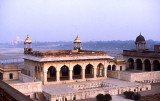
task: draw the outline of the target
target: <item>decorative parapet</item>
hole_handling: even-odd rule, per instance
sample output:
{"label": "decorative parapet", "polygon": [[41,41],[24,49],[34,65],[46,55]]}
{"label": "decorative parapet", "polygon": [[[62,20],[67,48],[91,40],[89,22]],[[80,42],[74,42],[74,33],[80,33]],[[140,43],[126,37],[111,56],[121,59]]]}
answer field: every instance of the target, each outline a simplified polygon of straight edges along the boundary
{"label": "decorative parapet", "polygon": [[140,57],[147,57],[156,58],[160,58],[160,52],[158,51],[144,50],[124,50],[123,52],[123,56],[127,56]]}

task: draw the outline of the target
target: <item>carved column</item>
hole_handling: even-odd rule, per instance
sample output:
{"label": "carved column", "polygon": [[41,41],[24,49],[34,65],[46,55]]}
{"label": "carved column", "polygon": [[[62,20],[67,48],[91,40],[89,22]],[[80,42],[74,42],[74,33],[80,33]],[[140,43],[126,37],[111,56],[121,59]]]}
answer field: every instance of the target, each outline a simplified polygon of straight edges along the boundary
{"label": "carved column", "polygon": [[41,72],[41,81],[43,78],[43,72]]}
{"label": "carved column", "polygon": [[41,80],[41,71],[39,71],[39,80]]}
{"label": "carved column", "polygon": [[[129,63],[127,58],[126,63],[126,69],[129,69]],[[112,71],[112,66],[111,69]]]}
{"label": "carved column", "polygon": [[57,82],[60,81],[60,71],[57,71],[56,76],[56,80]]}
{"label": "carved column", "polygon": [[69,79],[72,80],[74,79],[71,77],[73,77],[72,72],[72,70],[70,70],[69,73]]}
{"label": "carved column", "polygon": [[97,70],[98,69],[94,68],[94,78],[97,78],[96,74],[97,76]]}
{"label": "carved column", "polygon": [[107,75],[107,69],[105,67],[104,72],[104,77],[108,76]]}
{"label": "carved column", "polygon": [[85,69],[82,69],[82,79],[85,79]]}
{"label": "carved column", "polygon": [[145,71],[145,65],[146,64],[142,63],[142,71]]}
{"label": "carved column", "polygon": [[154,71],[154,66],[155,65],[151,64],[151,71]]}
{"label": "carved column", "polygon": [[134,62],[134,70],[137,70],[137,62]]}
{"label": "carved column", "polygon": [[47,82],[47,71],[44,71],[43,81],[46,82]]}

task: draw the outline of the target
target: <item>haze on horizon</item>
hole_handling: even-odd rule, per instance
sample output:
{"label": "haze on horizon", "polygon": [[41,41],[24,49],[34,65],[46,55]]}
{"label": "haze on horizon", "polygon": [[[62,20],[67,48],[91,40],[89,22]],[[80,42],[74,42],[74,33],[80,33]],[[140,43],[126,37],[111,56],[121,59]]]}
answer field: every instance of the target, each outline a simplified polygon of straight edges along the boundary
{"label": "haze on horizon", "polygon": [[9,42],[16,39],[16,37],[20,37],[21,39],[25,39],[28,34],[33,41],[48,41],[52,42],[59,41],[73,41],[77,35],[79,36],[82,41],[97,41],[120,40],[134,40],[139,35],[140,31],[146,39],[150,39],[159,41],[160,33],[160,5],[159,7],[160,1],[158,0],[0,0],[0,43],[5,42]]}

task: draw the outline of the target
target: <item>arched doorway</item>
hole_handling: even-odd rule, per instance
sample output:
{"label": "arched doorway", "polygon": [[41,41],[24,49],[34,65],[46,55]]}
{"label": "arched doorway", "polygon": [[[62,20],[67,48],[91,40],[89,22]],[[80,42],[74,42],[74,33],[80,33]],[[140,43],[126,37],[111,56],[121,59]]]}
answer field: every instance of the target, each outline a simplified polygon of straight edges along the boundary
{"label": "arched doorway", "polygon": [[149,60],[147,58],[144,62],[145,66],[145,71],[151,71],[151,64]]}
{"label": "arched doorway", "polygon": [[158,60],[154,60],[153,64],[154,68],[154,71],[160,71],[160,65]]}
{"label": "arched doorway", "polygon": [[111,70],[111,65],[108,65],[107,70]]}
{"label": "arched doorway", "polygon": [[116,66],[114,65],[112,65],[112,71],[116,71]]}
{"label": "arched doorway", "polygon": [[82,69],[80,65],[75,65],[73,68],[73,79],[81,79],[81,71]]}
{"label": "arched doorway", "polygon": [[130,59],[129,57],[128,62],[129,69],[134,69],[134,61],[131,57]]}
{"label": "arched doorway", "polygon": [[56,81],[56,68],[54,66],[50,66],[48,69],[47,74],[47,81]]}
{"label": "arched doorway", "polygon": [[97,77],[104,77],[104,66],[101,62],[97,67]]}
{"label": "arched doorway", "polygon": [[69,68],[65,65],[61,67],[60,74],[60,80],[69,80]]}
{"label": "arched doorway", "polygon": [[0,80],[3,80],[3,75],[0,71]]}
{"label": "arched doorway", "polygon": [[85,78],[93,78],[94,76],[94,69],[92,65],[90,64],[89,63],[86,67],[85,72]]}
{"label": "arched doorway", "polygon": [[142,63],[141,59],[137,59],[136,61],[137,65],[137,70],[142,70]]}

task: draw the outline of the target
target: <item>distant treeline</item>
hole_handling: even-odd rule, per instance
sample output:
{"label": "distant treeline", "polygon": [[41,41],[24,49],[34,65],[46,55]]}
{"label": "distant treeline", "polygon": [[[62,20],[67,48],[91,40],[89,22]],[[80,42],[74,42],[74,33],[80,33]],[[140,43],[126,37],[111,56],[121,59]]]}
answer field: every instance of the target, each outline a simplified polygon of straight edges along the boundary
{"label": "distant treeline", "polygon": [[[117,41],[96,41],[82,42],[82,49],[87,50],[92,50],[103,51],[107,51],[108,53],[109,54],[113,56],[118,54],[122,53],[123,50],[134,49],[136,48],[135,41],[131,40],[125,41],[115,40]],[[33,42],[33,49],[36,50],[40,50],[38,49],[43,50],[69,50],[73,49],[74,45],[73,42],[65,42],[59,41],[61,42]],[[4,44],[0,44],[0,48],[23,48],[24,46],[24,44],[22,43],[15,45],[11,45],[8,43],[2,43]],[[156,44],[160,44],[160,41],[147,40],[146,43],[146,48],[153,50],[154,49],[154,45]]]}

